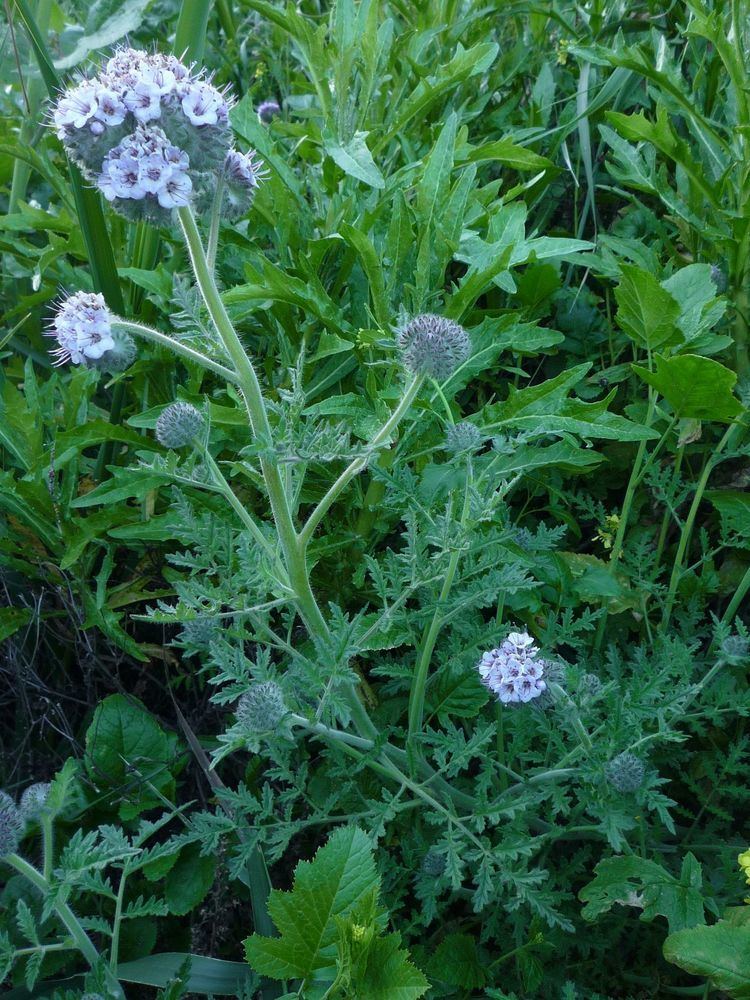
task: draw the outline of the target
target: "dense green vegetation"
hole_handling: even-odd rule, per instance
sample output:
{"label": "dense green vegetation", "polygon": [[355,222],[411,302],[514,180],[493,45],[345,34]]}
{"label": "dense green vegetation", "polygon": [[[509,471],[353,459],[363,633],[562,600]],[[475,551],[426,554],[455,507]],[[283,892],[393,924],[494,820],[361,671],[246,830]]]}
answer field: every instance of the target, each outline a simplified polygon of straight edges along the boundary
{"label": "dense green vegetation", "polygon": [[327,999],[750,997],[748,794],[750,523],[750,354],[750,13],[744,0],[584,0],[339,0],[329,5],[312,0],[7,0],[0,28],[0,583],[0,972],[10,997],[291,997]]}

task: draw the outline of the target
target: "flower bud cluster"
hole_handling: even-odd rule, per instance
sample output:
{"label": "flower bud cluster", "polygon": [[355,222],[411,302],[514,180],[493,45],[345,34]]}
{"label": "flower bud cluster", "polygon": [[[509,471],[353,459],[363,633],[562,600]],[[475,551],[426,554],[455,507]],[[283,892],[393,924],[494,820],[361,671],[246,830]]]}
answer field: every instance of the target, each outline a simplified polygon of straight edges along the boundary
{"label": "flower bud cluster", "polygon": [[156,419],[155,434],[158,441],[165,447],[174,449],[184,447],[192,441],[203,427],[204,423],[203,417],[199,410],[191,404],[178,401],[167,406]]}
{"label": "flower bud cluster", "polygon": [[79,291],[65,299],[58,305],[51,327],[44,335],[55,338],[58,346],[51,352],[57,365],[69,362],[86,365],[110,372],[124,371],[134,362],[136,351],[132,338],[122,332],[113,330],[113,318],[101,294]]}
{"label": "flower bud cluster", "polygon": [[258,187],[267,175],[260,160],[252,149],[245,154],[233,149],[228,153],[223,166],[224,194],[222,213],[227,219],[232,220],[239,218],[251,207]]}
{"label": "flower bud cluster", "polygon": [[542,659],[537,657],[539,650],[532,637],[527,633],[511,632],[499,647],[484,653],[477,666],[481,680],[498,698],[502,704],[525,703],[542,695],[546,688],[546,684],[543,678],[547,663]]}
{"label": "flower bud cluster", "polygon": [[440,381],[447,379],[467,360],[471,352],[471,344],[467,333],[460,325],[449,319],[433,314],[421,314],[412,319],[401,328],[398,334],[398,345],[401,349],[403,362],[406,368],[416,375],[424,375]]}
{"label": "flower bud cluster", "polygon": [[623,793],[631,793],[637,790],[643,782],[645,775],[645,766],[643,761],[631,752],[625,751],[611,759],[605,767],[605,773],[607,780],[616,791]]}
{"label": "flower bud cluster", "polygon": [[6,792],[0,791],[0,857],[10,854],[15,852],[22,835],[24,827],[24,820],[13,799]]}
{"label": "flower bud cluster", "polygon": [[282,690],[273,680],[254,684],[240,698],[236,708],[236,716],[238,724],[250,733],[268,732],[275,729],[285,715],[287,711]]}
{"label": "flower bud cluster", "polygon": [[[157,222],[165,220],[172,209],[188,205],[194,198],[200,206],[209,205],[219,177],[224,173],[227,157],[232,151],[227,96],[199,71],[172,56],[124,47],[117,50],[95,78],[85,79],[61,95],[52,116],[57,133],[68,152],[116,209],[130,218]],[[256,188],[263,174],[253,155],[235,154],[242,164],[231,163],[231,171],[240,175],[234,183],[245,190]],[[252,200],[244,197],[243,206]]]}
{"label": "flower bud cluster", "polygon": [[454,454],[476,451],[482,445],[482,434],[480,429],[475,425],[467,421],[463,421],[448,428],[445,440],[445,449]]}
{"label": "flower bud cluster", "polygon": [[51,786],[49,783],[40,782],[31,785],[25,789],[21,797],[19,805],[19,810],[23,818],[27,820],[34,820],[38,818],[44,810],[46,805]]}

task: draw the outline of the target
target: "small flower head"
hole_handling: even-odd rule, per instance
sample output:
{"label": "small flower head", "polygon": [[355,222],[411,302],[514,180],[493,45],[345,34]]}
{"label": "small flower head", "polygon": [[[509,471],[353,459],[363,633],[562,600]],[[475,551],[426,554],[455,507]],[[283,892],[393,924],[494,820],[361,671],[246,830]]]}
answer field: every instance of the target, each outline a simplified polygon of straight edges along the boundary
{"label": "small flower head", "polygon": [[100,359],[115,346],[111,325],[111,315],[101,294],[80,292],[74,294],[63,301],[56,312],[51,328],[46,335],[57,339],[58,347],[52,352],[56,359],[55,364],[62,364],[68,361],[77,364],[94,362]]}
{"label": "small flower head", "polygon": [[228,113],[227,103],[221,92],[211,85],[203,81],[197,81],[187,85],[183,92],[181,100],[181,106],[185,115],[193,126],[215,125],[221,121],[225,121]]}
{"label": "small flower head", "polygon": [[259,121],[265,124],[269,123],[272,119],[280,113],[280,106],[276,100],[270,99],[264,101],[258,106],[257,111]]}
{"label": "small flower head", "polygon": [[413,373],[425,375],[440,381],[447,379],[470,355],[471,347],[468,335],[460,325],[451,320],[432,314],[422,314],[412,319],[401,328],[398,335],[398,345],[401,350],[404,366]]}
{"label": "small flower head", "polygon": [[223,174],[225,184],[224,213],[230,219],[238,218],[251,207],[258,187],[267,175],[262,163],[253,149],[244,154],[236,150],[230,150],[224,163]]}
{"label": "small flower head", "polygon": [[19,810],[23,818],[27,820],[38,818],[44,809],[46,804],[47,798],[51,787],[49,783],[36,783],[26,788],[23,793],[19,805]]}
{"label": "small flower head", "polygon": [[0,857],[16,852],[24,827],[24,820],[13,799],[6,792],[0,792]]}
{"label": "small flower head", "polygon": [[165,447],[174,449],[182,447],[190,443],[200,431],[204,424],[203,417],[198,409],[189,403],[181,402],[175,402],[164,409],[157,419],[155,431],[157,440]]}
{"label": "small flower head", "polygon": [[525,632],[511,632],[499,647],[483,654],[477,666],[482,682],[496,695],[501,703],[526,703],[542,695],[546,688],[544,674],[547,663],[542,659],[536,657],[539,651],[532,637]]}
{"label": "small flower head", "polygon": [[629,751],[624,751],[609,761],[605,767],[605,775],[608,781],[619,793],[630,793],[636,791],[641,785],[645,776],[645,765],[641,759]]}
{"label": "small flower head", "polygon": [[479,428],[469,422],[465,421],[449,427],[446,433],[445,449],[454,454],[476,451],[482,444],[482,434]]}
{"label": "small flower head", "polygon": [[268,681],[260,683],[256,683],[240,697],[236,710],[238,724],[251,733],[266,732],[275,729],[287,711],[284,701],[283,693],[279,685],[272,681]]}

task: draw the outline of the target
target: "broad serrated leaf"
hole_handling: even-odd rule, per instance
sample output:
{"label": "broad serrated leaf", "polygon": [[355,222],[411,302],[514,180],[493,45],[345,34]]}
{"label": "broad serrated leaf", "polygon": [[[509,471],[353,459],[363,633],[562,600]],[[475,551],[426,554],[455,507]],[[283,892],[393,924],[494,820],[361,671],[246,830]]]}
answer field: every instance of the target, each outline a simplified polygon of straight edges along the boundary
{"label": "broad serrated leaf", "polygon": [[255,971],[275,979],[307,978],[316,970],[333,966],[335,962],[335,945],[338,933],[335,917],[345,917],[378,882],[370,841],[362,831],[353,827],[344,827],[336,831],[310,862],[300,862],[296,869],[292,891],[272,890],[268,902],[268,911],[280,934],[279,938],[269,938],[254,934],[245,942],[247,960]]}
{"label": "broad serrated leaf", "polygon": [[680,316],[680,306],[670,293],[660,285],[654,275],[634,265],[624,263],[621,267],[622,277],[615,291],[615,297],[618,305],[617,320],[621,328],[639,345],[653,350],[677,338],[677,323]]}
{"label": "broad serrated leaf", "polygon": [[580,891],[579,897],[585,904],[582,914],[585,919],[592,920],[609,911],[616,903],[635,906],[643,910],[641,920],[649,921],[660,915],[666,917],[671,932],[704,924],[704,903],[701,891],[702,877],[700,865],[692,854],[687,854],[683,862],[679,880],[658,864],[634,855],[612,857],[602,861],[596,866],[594,879]]}
{"label": "broad serrated leaf", "polygon": [[670,404],[679,417],[730,423],[745,409],[732,391],[737,379],[736,374],[715,360],[698,355],[684,354],[669,358],[659,355],[654,356],[655,371],[633,364],[633,370],[646,382],[657,390]]}

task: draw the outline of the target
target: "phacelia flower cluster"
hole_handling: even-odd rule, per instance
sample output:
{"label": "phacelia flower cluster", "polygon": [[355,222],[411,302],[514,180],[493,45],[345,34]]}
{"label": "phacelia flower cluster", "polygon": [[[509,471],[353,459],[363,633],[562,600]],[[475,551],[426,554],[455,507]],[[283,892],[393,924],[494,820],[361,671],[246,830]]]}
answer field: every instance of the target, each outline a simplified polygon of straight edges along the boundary
{"label": "phacelia flower cluster", "polygon": [[84,364],[112,373],[125,370],[134,362],[136,351],[132,338],[122,332],[113,330],[113,318],[101,294],[79,291],[60,302],[46,335],[57,340],[57,347],[51,352],[57,366],[71,361],[75,365]]}
{"label": "phacelia flower cluster", "polygon": [[544,677],[546,661],[538,657],[539,650],[532,637],[525,632],[511,632],[499,647],[484,653],[477,666],[481,680],[497,697],[502,704],[519,703],[526,703],[540,696],[547,689]]}
{"label": "phacelia flower cluster", "polygon": [[471,346],[468,334],[460,325],[451,320],[432,314],[421,314],[412,319],[401,328],[398,334],[398,345],[401,351],[404,365],[414,374],[428,376],[439,381],[447,379],[470,356]]}
{"label": "phacelia flower cluster", "polygon": [[[124,47],[117,50],[95,77],[83,80],[60,96],[52,116],[57,133],[70,155],[117,209],[130,218],[163,221],[171,210],[195,201],[200,209],[210,204],[228,155],[232,150],[229,116],[230,103],[225,92],[216,88],[205,75],[172,56]],[[254,159],[253,179],[256,187],[262,173]]]}
{"label": "phacelia flower cluster", "polygon": [[101,294],[80,291],[61,302],[53,321],[52,328],[46,333],[57,340],[58,346],[52,353],[56,359],[55,364],[59,365],[69,361],[78,364],[100,359],[105,353],[115,347],[111,324],[111,315]]}
{"label": "phacelia flower cluster", "polygon": [[185,152],[168,141],[163,131],[157,127],[146,127],[138,125],[132,134],[127,136],[105,156],[96,183],[106,199],[110,202],[126,200],[141,201],[153,198],[162,209],[169,209],[186,206],[190,203],[193,185],[189,170],[189,159]]}
{"label": "phacelia flower cluster", "polygon": [[135,359],[136,351],[133,338],[113,327],[114,319],[101,295],[97,292],[76,292],[59,303],[50,327],[46,332],[46,336],[55,338],[57,346],[51,353],[57,366],[71,360],[75,366],[83,364],[109,372],[121,372],[130,367]]}

